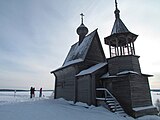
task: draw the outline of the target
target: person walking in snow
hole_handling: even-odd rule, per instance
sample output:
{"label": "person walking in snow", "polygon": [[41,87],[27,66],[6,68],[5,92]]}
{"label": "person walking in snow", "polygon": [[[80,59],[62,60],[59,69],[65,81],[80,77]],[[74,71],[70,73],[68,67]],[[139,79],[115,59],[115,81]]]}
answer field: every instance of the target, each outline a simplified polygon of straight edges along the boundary
{"label": "person walking in snow", "polygon": [[30,98],[34,97],[33,96],[33,87],[31,87],[30,90]]}
{"label": "person walking in snow", "polygon": [[39,95],[39,97],[42,97],[42,88],[40,88]]}
{"label": "person walking in snow", "polygon": [[34,98],[35,96],[35,88],[33,88],[33,92],[32,93]]}
{"label": "person walking in snow", "polygon": [[16,95],[16,90],[14,90],[14,98]]}

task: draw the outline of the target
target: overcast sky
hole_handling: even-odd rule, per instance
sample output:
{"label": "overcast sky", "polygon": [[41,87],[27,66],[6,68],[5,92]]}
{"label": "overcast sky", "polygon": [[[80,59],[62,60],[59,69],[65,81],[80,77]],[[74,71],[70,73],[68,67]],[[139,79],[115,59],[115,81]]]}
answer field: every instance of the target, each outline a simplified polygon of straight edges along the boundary
{"label": "overcast sky", "polygon": [[[114,0],[0,0],[0,88],[10,88],[29,89],[32,85],[38,89],[42,87],[45,89],[53,89],[54,83],[54,77],[49,72],[61,66],[72,44],[78,41],[78,36],[75,31],[80,24],[80,13],[85,13],[84,24],[89,28],[89,33],[98,28],[98,32],[106,54],[106,57],[109,57],[109,53],[108,46],[104,45],[104,37],[108,36],[110,35],[115,18],[113,13],[115,9],[114,4]],[[150,86],[153,88],[160,88],[160,41],[159,37],[160,33],[160,0],[118,0],[118,7],[120,10],[120,17],[130,31],[139,35],[135,43],[136,55],[140,56],[140,63],[142,72],[148,74],[153,74],[154,78],[150,78]]]}

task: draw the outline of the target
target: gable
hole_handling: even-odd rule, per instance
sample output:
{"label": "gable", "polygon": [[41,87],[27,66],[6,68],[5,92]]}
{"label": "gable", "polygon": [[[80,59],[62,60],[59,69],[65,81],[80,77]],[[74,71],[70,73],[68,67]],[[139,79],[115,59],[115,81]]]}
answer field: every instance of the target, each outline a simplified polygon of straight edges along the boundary
{"label": "gable", "polygon": [[101,62],[105,62],[106,60],[102,46],[97,32],[97,28],[96,30],[92,32],[84,38],[81,44],[80,43],[80,46],[78,42],[71,46],[71,48],[62,66],[59,68],[51,72],[52,74],[55,71],[59,70],[71,65],[80,63],[84,61],[85,60],[90,60],[88,61],[92,64],[96,64]]}
{"label": "gable", "polygon": [[106,60],[106,58],[103,50],[102,45],[99,38],[97,31],[96,34],[93,39],[90,47],[86,56],[86,60],[92,61],[94,63],[98,63],[107,61]]}

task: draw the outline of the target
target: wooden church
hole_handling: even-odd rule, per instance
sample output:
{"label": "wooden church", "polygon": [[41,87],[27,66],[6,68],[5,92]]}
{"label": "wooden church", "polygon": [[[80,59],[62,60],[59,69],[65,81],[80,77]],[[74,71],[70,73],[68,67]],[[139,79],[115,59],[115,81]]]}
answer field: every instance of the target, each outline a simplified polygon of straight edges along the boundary
{"label": "wooden church", "polygon": [[77,29],[77,33],[79,36],[79,41],[72,45],[70,50],[62,66],[59,68],[51,72],[55,75],[55,98],[62,98],[76,102],[80,101],[88,104],[89,105],[95,105],[97,106],[102,105],[111,111],[116,113],[125,115],[126,113],[133,117],[137,117],[150,114],[156,114],[157,112],[156,108],[152,106],[150,90],[149,86],[148,79],[151,75],[142,74],[138,58],[140,57],[135,54],[135,50],[134,43],[138,35],[135,34],[129,31],[125,25],[120,18],[120,12],[117,6],[117,1],[115,0],[115,4],[116,8],[114,12],[115,14],[115,20],[113,28],[110,36],[104,38],[105,44],[109,46],[110,58],[106,58],[101,44],[97,29],[92,32],[88,35],[88,30],[83,21],[83,14],[81,14],[82,18],[81,25]]}

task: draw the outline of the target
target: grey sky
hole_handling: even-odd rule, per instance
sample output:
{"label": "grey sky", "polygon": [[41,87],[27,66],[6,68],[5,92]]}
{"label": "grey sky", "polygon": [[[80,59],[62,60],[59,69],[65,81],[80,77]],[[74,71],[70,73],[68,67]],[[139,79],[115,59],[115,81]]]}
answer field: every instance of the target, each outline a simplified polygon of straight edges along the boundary
{"label": "grey sky", "polygon": [[[78,36],[75,31],[80,24],[80,13],[85,13],[84,24],[89,28],[89,33],[98,27],[98,32],[106,54],[106,57],[109,57],[108,52],[108,46],[104,45],[103,37],[110,35],[114,20],[114,0],[41,0],[0,0],[0,70],[0,88],[22,88],[29,89],[30,86],[34,86],[38,89],[41,87],[52,90],[54,82],[54,77],[49,72],[61,66],[70,48],[70,46],[78,40]],[[160,25],[159,23],[160,19],[159,8],[160,4],[160,0],[136,0],[132,1],[126,0],[118,0],[118,6],[120,10],[120,17],[130,31],[139,35],[135,43],[136,54],[141,56],[140,61],[143,73],[153,74],[156,76],[150,79],[151,87],[160,87],[159,81],[160,71],[160,57],[158,52],[160,51],[160,39],[159,41]]]}

